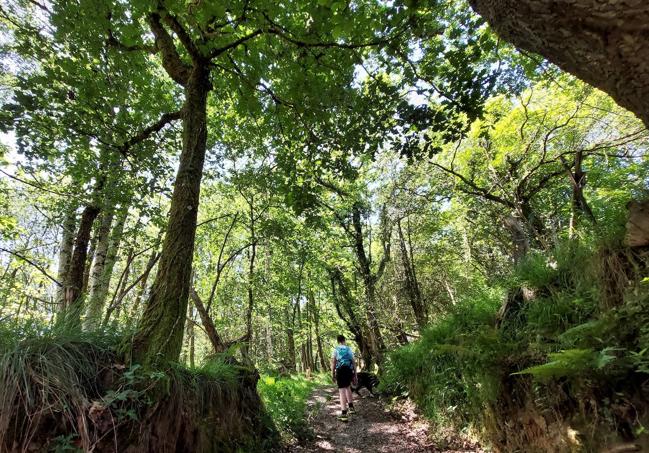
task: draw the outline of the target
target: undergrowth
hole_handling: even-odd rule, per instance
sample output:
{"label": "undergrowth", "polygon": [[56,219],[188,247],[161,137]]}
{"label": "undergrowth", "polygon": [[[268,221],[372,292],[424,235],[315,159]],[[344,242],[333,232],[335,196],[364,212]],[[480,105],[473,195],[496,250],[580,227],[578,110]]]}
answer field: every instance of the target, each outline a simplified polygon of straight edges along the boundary
{"label": "undergrowth", "polygon": [[307,410],[307,400],[315,388],[326,385],[328,376],[323,374],[317,374],[309,378],[300,374],[288,376],[268,375],[262,376],[257,385],[258,390],[272,419],[280,431],[286,443],[296,442],[301,443],[311,440],[313,435]]}
{"label": "undergrowth", "polygon": [[165,369],[146,369],[137,364],[127,365],[116,352],[123,339],[110,332],[81,332],[38,329],[16,332],[5,325],[0,346],[0,450],[77,451],[123,451],[129,447],[141,451],[239,451],[267,451],[276,445],[275,432],[255,389],[256,375],[251,371],[216,358],[193,370],[177,364],[169,364]]}
{"label": "undergrowth", "polygon": [[[617,269],[625,276],[623,293],[617,285],[617,299],[612,301],[609,280],[610,270],[602,271],[602,254],[593,245],[573,243],[560,245],[550,253],[530,255],[503,284],[496,288],[485,288],[481,297],[461,302],[423,331],[419,340],[395,351],[389,356],[382,381],[383,390],[412,397],[428,417],[438,422],[458,427],[477,426],[494,445],[509,451],[533,447],[533,437],[561,437],[573,427],[581,429],[573,444],[585,448],[600,441],[606,431],[628,440],[644,431],[642,405],[647,406],[646,384],[649,380],[649,282],[647,278],[646,255],[637,259],[631,269]],[[503,319],[498,319],[502,301],[519,288],[524,288],[527,296],[509,309]],[[573,448],[556,440],[538,450],[555,451]],[[606,251],[620,256],[627,251]]]}

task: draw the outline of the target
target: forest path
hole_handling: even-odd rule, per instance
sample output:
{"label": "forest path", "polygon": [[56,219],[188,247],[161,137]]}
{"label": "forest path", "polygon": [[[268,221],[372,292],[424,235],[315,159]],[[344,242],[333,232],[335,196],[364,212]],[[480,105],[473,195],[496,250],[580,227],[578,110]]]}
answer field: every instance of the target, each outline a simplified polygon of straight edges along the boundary
{"label": "forest path", "polygon": [[342,422],[337,419],[340,410],[338,402],[338,390],[333,386],[317,389],[310,398],[308,411],[315,437],[310,445],[294,446],[288,451],[295,453],[333,452],[346,453],[360,453],[364,452],[381,453],[410,453],[419,452],[472,453],[482,452],[483,450],[468,443],[451,438],[449,442],[442,442],[448,446],[436,445],[431,442],[428,435],[429,424],[415,413],[411,404],[404,403],[399,408],[389,409],[384,398],[367,396],[359,398],[354,394],[357,413],[351,416],[349,422]]}

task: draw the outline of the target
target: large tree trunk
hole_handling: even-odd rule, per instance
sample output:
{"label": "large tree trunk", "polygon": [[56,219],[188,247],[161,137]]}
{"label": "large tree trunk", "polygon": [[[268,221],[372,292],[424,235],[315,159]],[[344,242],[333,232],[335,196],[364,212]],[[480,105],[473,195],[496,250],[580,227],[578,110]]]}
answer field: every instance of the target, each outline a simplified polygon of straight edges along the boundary
{"label": "large tree trunk", "polygon": [[132,350],[132,361],[148,364],[158,361],[178,360],[182,346],[183,333],[189,293],[200,190],[206,147],[207,134],[206,115],[207,98],[210,90],[208,65],[194,64],[185,89],[186,100],[183,109],[183,147],[171,202],[169,218],[157,273],[149,298],[133,339]]}
{"label": "large tree trunk", "polygon": [[649,128],[649,26],[649,1],[639,0],[470,0],[472,7],[485,18],[500,36],[522,49],[540,54],[561,68],[611,95],[619,104],[635,113]]}

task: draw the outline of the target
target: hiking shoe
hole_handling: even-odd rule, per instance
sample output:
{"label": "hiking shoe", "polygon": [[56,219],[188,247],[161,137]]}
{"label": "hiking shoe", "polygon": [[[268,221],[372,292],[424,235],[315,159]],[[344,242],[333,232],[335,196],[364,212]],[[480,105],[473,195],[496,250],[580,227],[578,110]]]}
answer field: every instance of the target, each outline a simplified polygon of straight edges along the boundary
{"label": "hiking shoe", "polygon": [[356,414],[356,410],[355,410],[354,406],[349,406],[348,409],[349,413],[352,414]]}
{"label": "hiking shoe", "polygon": [[349,420],[349,418],[347,414],[342,414],[337,417],[339,421],[346,422],[350,421]]}

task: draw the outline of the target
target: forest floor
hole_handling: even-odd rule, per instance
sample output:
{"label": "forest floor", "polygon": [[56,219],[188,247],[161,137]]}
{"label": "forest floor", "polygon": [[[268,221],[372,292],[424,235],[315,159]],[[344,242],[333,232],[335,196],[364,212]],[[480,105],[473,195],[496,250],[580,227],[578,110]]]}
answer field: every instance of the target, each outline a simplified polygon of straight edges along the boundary
{"label": "forest floor", "polygon": [[472,453],[485,452],[479,446],[456,433],[435,433],[435,441],[432,440],[430,425],[415,410],[413,403],[408,400],[402,400],[395,403],[380,397],[373,397],[361,390],[363,397],[359,398],[354,394],[357,413],[351,416],[348,422],[338,421],[337,416],[340,412],[337,389],[333,386],[316,389],[308,403],[308,414],[313,430],[314,438],[310,444],[293,446],[288,450],[292,453],[308,453],[323,452],[356,453],[368,452],[379,453],[410,453],[419,452]]}

